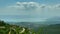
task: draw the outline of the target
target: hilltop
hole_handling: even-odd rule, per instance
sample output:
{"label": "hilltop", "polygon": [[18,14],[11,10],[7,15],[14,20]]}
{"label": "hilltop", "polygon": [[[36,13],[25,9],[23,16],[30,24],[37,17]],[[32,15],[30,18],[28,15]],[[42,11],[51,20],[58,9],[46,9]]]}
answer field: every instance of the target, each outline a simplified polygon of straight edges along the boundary
{"label": "hilltop", "polygon": [[25,27],[14,25],[8,24],[3,21],[0,21],[0,34],[32,34],[33,32],[32,33],[31,29]]}

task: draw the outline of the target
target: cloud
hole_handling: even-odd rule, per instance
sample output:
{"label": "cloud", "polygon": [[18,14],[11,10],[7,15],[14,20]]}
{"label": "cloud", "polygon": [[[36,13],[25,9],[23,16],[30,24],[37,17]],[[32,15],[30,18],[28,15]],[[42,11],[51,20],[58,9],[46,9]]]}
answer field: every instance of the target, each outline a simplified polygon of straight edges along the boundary
{"label": "cloud", "polygon": [[56,8],[60,9],[60,4],[56,4],[58,5],[55,5],[55,9]]}
{"label": "cloud", "polygon": [[12,6],[9,6],[9,7],[18,9],[23,10],[30,10],[39,8],[39,4],[35,2],[17,2],[16,5]]}
{"label": "cloud", "polygon": [[28,10],[35,10],[40,9],[38,10],[45,9],[49,9],[47,8],[52,9],[57,8],[55,4],[55,7],[54,5],[50,5],[42,4],[35,2],[16,2],[16,5],[10,6],[7,7],[18,9],[21,10],[25,10],[23,11]]}
{"label": "cloud", "polygon": [[[0,9],[0,15],[22,15],[20,16],[25,15],[26,15],[30,17],[42,17],[40,16],[45,17],[54,16],[59,14],[60,9],[59,6],[60,8],[60,4],[52,5],[43,4],[36,2],[16,2],[15,5],[11,5],[2,9]],[[59,9],[57,9],[58,7]]]}
{"label": "cloud", "polygon": [[[0,17],[1,17],[1,14],[3,18],[6,18],[5,20],[10,17],[4,17],[4,15],[9,15],[9,16],[12,15],[12,16],[16,16],[16,17],[13,17],[13,18],[11,17],[10,19],[13,20],[14,19],[15,20],[15,18],[18,18],[18,19],[16,19],[17,21],[20,21],[21,20],[21,21],[24,21],[25,20],[25,21],[40,21],[41,20],[43,21],[44,20],[44,18],[50,18],[50,17],[54,17],[54,16],[60,16],[60,4],[55,4],[55,5],[47,5],[47,4],[38,3],[38,2],[16,2],[14,5],[10,5],[2,8],[0,8]],[[43,20],[39,18],[43,18]],[[19,15],[17,16],[17,15]],[[20,16],[20,17],[19,16]],[[18,17],[19,17],[19,18]],[[9,20],[9,19],[8,19]]]}

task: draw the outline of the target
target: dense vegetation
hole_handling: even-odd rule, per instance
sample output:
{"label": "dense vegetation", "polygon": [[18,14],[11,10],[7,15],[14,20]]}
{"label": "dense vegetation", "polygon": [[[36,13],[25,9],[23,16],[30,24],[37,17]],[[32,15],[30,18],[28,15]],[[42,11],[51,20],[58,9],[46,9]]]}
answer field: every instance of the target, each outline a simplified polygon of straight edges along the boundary
{"label": "dense vegetation", "polygon": [[15,25],[11,25],[4,22],[5,21],[0,21],[0,34],[34,34],[32,30],[31,32],[31,29],[28,28]]}
{"label": "dense vegetation", "polygon": [[[37,31],[36,31],[33,29],[26,27],[19,26],[10,24],[5,23],[4,21],[0,21],[0,34],[60,34],[60,24],[55,24],[44,26],[37,28],[36,27]],[[31,27],[32,27],[32,26],[31,25]],[[35,28],[35,27],[34,26],[34,28]]]}

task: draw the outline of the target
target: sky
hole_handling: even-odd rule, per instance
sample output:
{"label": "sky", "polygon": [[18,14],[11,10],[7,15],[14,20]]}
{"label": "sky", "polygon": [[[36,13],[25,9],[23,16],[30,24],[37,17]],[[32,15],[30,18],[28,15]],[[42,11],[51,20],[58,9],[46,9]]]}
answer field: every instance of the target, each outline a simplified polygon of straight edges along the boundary
{"label": "sky", "polygon": [[32,22],[44,21],[49,18],[57,16],[60,16],[60,0],[0,0],[0,20],[9,21],[9,22],[12,21],[20,22],[24,21],[25,23],[25,21]]}

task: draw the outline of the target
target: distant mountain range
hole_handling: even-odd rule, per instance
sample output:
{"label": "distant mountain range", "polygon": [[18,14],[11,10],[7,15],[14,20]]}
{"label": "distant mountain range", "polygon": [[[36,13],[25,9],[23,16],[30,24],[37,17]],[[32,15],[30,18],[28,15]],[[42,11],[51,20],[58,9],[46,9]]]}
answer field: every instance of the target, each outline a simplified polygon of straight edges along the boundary
{"label": "distant mountain range", "polygon": [[41,27],[45,27],[49,25],[58,24],[60,24],[60,17],[52,17],[54,18],[50,18],[45,21],[41,22],[7,22],[7,23],[20,26],[25,27],[31,28],[36,30],[40,28]]}

